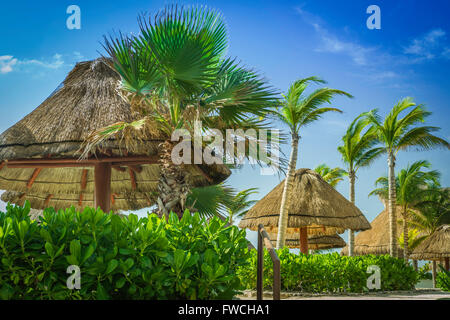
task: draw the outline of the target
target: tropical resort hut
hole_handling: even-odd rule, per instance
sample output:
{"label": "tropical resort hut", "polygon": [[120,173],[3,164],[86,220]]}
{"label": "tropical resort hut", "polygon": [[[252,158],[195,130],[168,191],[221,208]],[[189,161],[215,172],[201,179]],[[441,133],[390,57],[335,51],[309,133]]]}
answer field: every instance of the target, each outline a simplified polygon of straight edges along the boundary
{"label": "tropical resort hut", "polygon": [[[121,121],[130,122],[137,119],[127,99],[118,90],[121,78],[112,67],[109,60],[101,58],[96,60],[78,63],[58,88],[40,105],[28,115],[0,135],[0,190],[9,190],[19,192],[12,202],[20,204],[29,199],[32,208],[42,209],[48,206],[62,208],[72,205],[82,208],[86,206],[100,207],[105,212],[144,208],[154,204],[160,174],[159,157],[161,138],[157,132],[150,133],[148,138],[135,141],[133,150],[127,150],[115,137],[108,140],[81,161],[79,150],[83,147],[83,143],[92,131]],[[204,186],[218,183],[230,176],[230,171],[225,165],[186,165],[185,169],[192,186]]]}
{"label": "tropical resort hut", "polygon": [[[341,234],[347,229],[357,231],[370,229],[370,224],[359,209],[328,184],[319,174],[312,170],[308,169],[298,169],[295,173],[291,196],[289,200],[287,234],[299,234],[300,244],[300,251],[304,253],[308,253],[308,235],[330,235]],[[284,180],[251,208],[241,220],[239,224],[239,228],[247,228],[253,230],[257,230],[260,223],[271,233],[277,233],[282,195],[285,181]]]}
{"label": "tropical resort hut", "polygon": [[[308,245],[309,249],[314,250],[324,250],[338,248],[342,248],[347,244],[339,235],[335,234],[336,235],[312,235],[308,236]],[[290,248],[300,248],[300,238],[298,233],[293,234],[288,234],[285,241],[285,245]],[[277,238],[277,233],[270,233],[269,235],[270,239],[275,246]]]}
{"label": "tropical resort hut", "polygon": [[450,244],[450,225],[446,224],[441,226],[433,233],[419,244],[413,251],[410,257],[417,260],[428,260],[432,261],[432,268],[433,282],[434,288],[436,285],[436,262],[444,260],[444,268],[449,272]]}
{"label": "tropical resort hut", "polygon": [[[372,228],[368,230],[358,233],[355,237],[354,244],[355,242],[354,251],[354,255],[368,255],[366,254],[380,255],[389,254],[390,239],[389,238],[389,214],[386,207],[371,223]],[[341,255],[348,255],[348,244],[341,250]],[[403,249],[398,245],[397,249],[399,256],[403,256]],[[399,238],[402,232],[402,228],[397,227],[397,238]]]}

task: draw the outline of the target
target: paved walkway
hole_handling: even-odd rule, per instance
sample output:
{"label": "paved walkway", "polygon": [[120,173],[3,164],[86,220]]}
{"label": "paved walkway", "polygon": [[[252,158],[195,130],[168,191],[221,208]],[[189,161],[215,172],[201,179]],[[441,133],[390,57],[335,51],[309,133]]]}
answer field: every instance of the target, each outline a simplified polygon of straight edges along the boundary
{"label": "paved walkway", "polygon": [[[430,289],[426,290],[405,291],[382,293],[360,294],[334,295],[319,294],[315,295],[311,294],[293,293],[282,293],[282,300],[442,300],[440,299],[450,300],[450,292],[444,292],[440,290]],[[256,291],[248,291],[236,298],[243,300],[256,300]],[[270,292],[264,292],[264,299],[272,299],[272,296]]]}

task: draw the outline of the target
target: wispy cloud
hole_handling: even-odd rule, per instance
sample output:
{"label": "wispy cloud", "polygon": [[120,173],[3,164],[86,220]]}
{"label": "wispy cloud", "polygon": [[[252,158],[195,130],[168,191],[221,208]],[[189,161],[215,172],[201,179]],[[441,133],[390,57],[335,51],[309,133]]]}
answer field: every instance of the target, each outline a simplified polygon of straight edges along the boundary
{"label": "wispy cloud", "polygon": [[446,32],[439,28],[432,30],[421,36],[412,40],[408,46],[404,47],[403,52],[408,55],[415,57],[415,62],[425,60],[431,60],[437,58],[443,58],[450,59],[450,48],[446,41]]}
{"label": "wispy cloud", "polygon": [[371,59],[368,57],[377,49],[369,47],[366,47],[355,42],[348,41],[342,40],[330,33],[327,29],[323,28],[320,24],[314,23],[312,25],[320,37],[322,44],[319,48],[316,49],[317,52],[323,52],[336,53],[343,54],[349,56],[356,65],[366,66]]}
{"label": "wispy cloud", "polygon": [[341,54],[348,56],[357,65],[364,66],[372,62],[374,56],[378,48],[362,45],[356,41],[352,41],[347,39],[343,39],[330,31],[324,27],[325,24],[321,18],[304,10],[301,6],[295,9],[305,22],[311,25],[314,29],[319,37],[321,44],[316,50],[318,52],[325,52]]}
{"label": "wispy cloud", "polygon": [[9,73],[16,70],[26,70],[31,67],[37,67],[47,69],[58,69],[66,64],[63,59],[61,54],[55,54],[52,58],[48,60],[30,59],[25,59],[21,60],[11,55],[4,55],[0,56],[0,74],[4,74]]}

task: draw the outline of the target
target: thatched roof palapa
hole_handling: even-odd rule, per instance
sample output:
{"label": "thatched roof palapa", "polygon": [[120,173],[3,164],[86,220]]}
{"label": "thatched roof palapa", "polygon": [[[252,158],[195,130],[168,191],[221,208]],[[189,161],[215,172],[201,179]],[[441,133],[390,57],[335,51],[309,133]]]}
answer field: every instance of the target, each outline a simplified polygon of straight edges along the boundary
{"label": "thatched roof palapa", "polygon": [[[354,255],[362,255],[371,254],[378,255],[389,254],[390,250],[389,227],[389,214],[387,209],[384,209],[371,223],[372,229],[358,233],[355,237]],[[348,245],[342,249],[341,254],[344,255],[348,255]],[[397,248],[399,256],[403,256],[403,250],[399,245]],[[397,238],[399,238],[402,232],[402,228],[397,227]],[[397,207],[397,213],[399,213],[400,207]]]}
{"label": "thatched roof palapa", "polygon": [[446,224],[441,226],[432,234],[426,239],[421,242],[414,250],[410,256],[411,259],[422,260],[441,260],[446,258],[450,258],[450,225]]}
{"label": "thatched roof palapa", "polygon": [[[116,201],[112,208],[127,210],[147,207],[153,204],[154,194],[157,190],[159,175],[158,154],[163,137],[155,133],[144,139],[137,141],[134,151],[124,150],[123,144],[115,138],[109,139],[100,146],[101,151],[85,160],[79,161],[80,154],[77,152],[92,131],[120,121],[129,122],[140,118],[131,109],[127,99],[120,92],[120,77],[112,67],[109,60],[102,58],[96,60],[78,63],[58,88],[40,105],[28,115],[0,135],[0,189],[20,192],[21,201],[29,198],[33,208],[42,209],[44,204],[56,207],[65,207],[71,204],[93,205],[94,180],[94,165],[103,162],[111,164],[111,197],[115,197]],[[186,165],[186,171],[193,186],[204,186],[218,183],[226,179],[231,173],[226,165]]]}
{"label": "thatched roof palapa", "polygon": [[[360,210],[327,183],[319,174],[312,170],[308,169],[298,169],[295,174],[293,184],[292,197],[289,202],[288,215],[288,233],[298,233],[300,227],[308,227],[308,234],[329,235],[333,235],[337,233],[342,233],[347,229],[358,231],[370,229],[370,224]],[[248,228],[252,230],[257,230],[259,224],[263,224],[267,231],[273,233],[277,233],[280,208],[283,190],[285,181],[283,181],[252,207],[242,219],[238,226],[242,228]]]}
{"label": "thatched roof palapa", "polygon": [[[346,243],[339,235],[335,234],[336,235],[310,235],[308,238],[308,243],[309,249],[318,250],[327,249],[340,248],[345,247]],[[285,240],[285,246],[292,248],[300,248],[300,239],[299,234],[288,234]],[[277,234],[273,233],[270,233],[269,236],[275,247],[277,238]]]}

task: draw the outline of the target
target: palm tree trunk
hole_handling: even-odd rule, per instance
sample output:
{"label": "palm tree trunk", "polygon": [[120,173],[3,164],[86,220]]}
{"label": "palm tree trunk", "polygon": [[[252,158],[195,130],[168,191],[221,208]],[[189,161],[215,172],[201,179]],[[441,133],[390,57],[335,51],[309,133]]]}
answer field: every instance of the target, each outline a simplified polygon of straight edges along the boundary
{"label": "palm tree trunk", "polygon": [[418,261],[414,259],[413,261],[412,259],[413,263],[413,267],[415,271],[418,271]]}
{"label": "palm tree trunk", "polygon": [[179,165],[175,165],[172,160],[171,156],[173,145],[171,141],[166,141],[161,144],[162,148],[160,152],[160,176],[158,186],[158,196],[157,200],[158,208],[158,215],[167,217],[171,211],[177,214],[180,219],[184,213],[186,200],[191,188],[186,173],[183,167],[183,164]]}
{"label": "palm tree trunk", "polygon": [[403,233],[404,251],[404,258],[405,262],[408,262],[409,254],[409,239],[407,219],[407,210],[408,209],[404,208],[403,215]]}
{"label": "palm tree trunk", "polygon": [[389,229],[390,241],[390,255],[393,257],[397,257],[397,237],[396,200],[396,193],[395,170],[394,172],[395,164],[395,158],[393,152],[389,150],[388,159],[388,167],[389,165],[388,179],[389,183],[388,184],[389,193],[388,200],[389,225],[390,231]]}
{"label": "palm tree trunk", "polygon": [[297,160],[298,146],[298,142],[299,138],[297,133],[292,133],[291,150],[290,161],[289,161],[287,177],[286,178],[282,198],[280,210],[280,215],[278,224],[277,245],[277,249],[283,248],[285,244],[286,233],[288,221],[288,208],[289,204],[290,192],[292,189],[292,185],[295,174],[296,164]]}
{"label": "palm tree trunk", "polygon": [[[350,200],[354,205],[355,203],[355,173],[353,170],[349,170],[349,174],[350,190],[349,194]],[[354,232],[353,230],[349,230],[349,241],[348,239],[349,256],[353,256],[354,254]]]}

